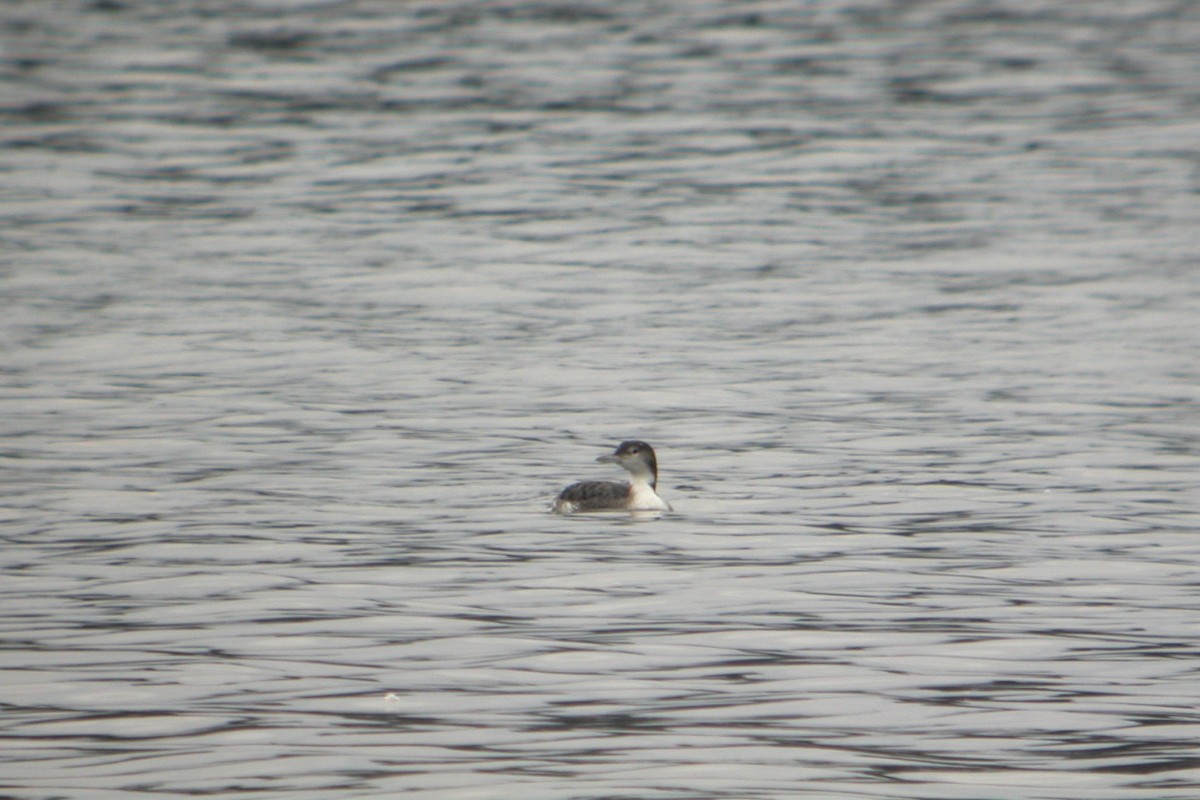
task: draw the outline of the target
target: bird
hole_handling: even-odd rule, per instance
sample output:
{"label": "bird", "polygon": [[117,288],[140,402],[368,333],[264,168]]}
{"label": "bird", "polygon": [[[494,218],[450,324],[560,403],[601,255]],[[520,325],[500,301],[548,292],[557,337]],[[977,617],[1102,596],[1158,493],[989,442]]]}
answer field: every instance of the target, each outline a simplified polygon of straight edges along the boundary
{"label": "bird", "polygon": [[599,457],[597,461],[603,463],[615,463],[630,473],[631,480],[627,483],[607,481],[583,481],[574,483],[562,490],[552,505],[552,511],[561,514],[601,511],[671,511],[671,506],[657,494],[657,460],[653,447],[642,441],[630,440],[621,442],[613,453]]}

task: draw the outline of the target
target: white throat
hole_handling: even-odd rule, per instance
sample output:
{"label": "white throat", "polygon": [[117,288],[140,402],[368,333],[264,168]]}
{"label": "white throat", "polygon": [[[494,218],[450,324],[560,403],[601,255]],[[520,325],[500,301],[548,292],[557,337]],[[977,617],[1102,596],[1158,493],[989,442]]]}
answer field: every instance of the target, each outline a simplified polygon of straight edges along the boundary
{"label": "white throat", "polygon": [[645,464],[639,463],[622,465],[629,471],[631,482],[634,486],[644,486],[653,491],[655,481],[655,477]]}

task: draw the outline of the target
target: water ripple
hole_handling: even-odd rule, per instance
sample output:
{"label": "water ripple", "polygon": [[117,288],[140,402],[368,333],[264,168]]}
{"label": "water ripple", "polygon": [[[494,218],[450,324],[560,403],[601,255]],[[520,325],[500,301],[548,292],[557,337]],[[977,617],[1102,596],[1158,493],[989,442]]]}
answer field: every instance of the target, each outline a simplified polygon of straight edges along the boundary
{"label": "water ripple", "polygon": [[[1200,787],[1196,738],[1197,422],[1195,79],[1200,18],[1188,4],[855,4],[387,3],[169,8],[102,2],[69,8],[17,2],[0,25],[4,233],[0,451],[3,786],[14,798],[170,796],[649,798],[1193,798]],[[605,476],[595,457],[631,435],[653,441],[662,459],[661,490],[678,511],[653,519],[548,515],[548,501],[569,480]]]}

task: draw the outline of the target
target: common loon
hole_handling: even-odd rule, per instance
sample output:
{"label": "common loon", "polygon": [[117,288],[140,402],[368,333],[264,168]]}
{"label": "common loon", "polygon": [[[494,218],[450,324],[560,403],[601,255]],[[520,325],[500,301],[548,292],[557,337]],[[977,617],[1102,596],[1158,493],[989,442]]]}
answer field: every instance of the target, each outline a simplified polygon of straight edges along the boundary
{"label": "common loon", "polygon": [[563,490],[555,500],[552,508],[554,512],[564,514],[595,511],[635,511],[650,510],[669,511],[672,507],[656,493],[657,475],[657,463],[655,453],[651,446],[641,441],[625,441],[620,444],[612,454],[599,457],[597,462],[617,464],[629,472],[632,480],[628,483],[601,481],[586,481],[574,483]]}

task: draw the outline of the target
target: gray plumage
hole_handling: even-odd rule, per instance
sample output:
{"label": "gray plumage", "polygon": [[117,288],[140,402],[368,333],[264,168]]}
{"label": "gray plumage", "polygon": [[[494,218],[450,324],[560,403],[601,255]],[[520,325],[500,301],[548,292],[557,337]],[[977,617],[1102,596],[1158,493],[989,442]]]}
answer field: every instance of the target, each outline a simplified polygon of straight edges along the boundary
{"label": "gray plumage", "polygon": [[626,483],[603,481],[581,481],[566,487],[558,496],[555,503],[555,510],[565,510],[566,504],[570,504],[571,510],[575,512],[624,508],[630,492],[630,485]]}

